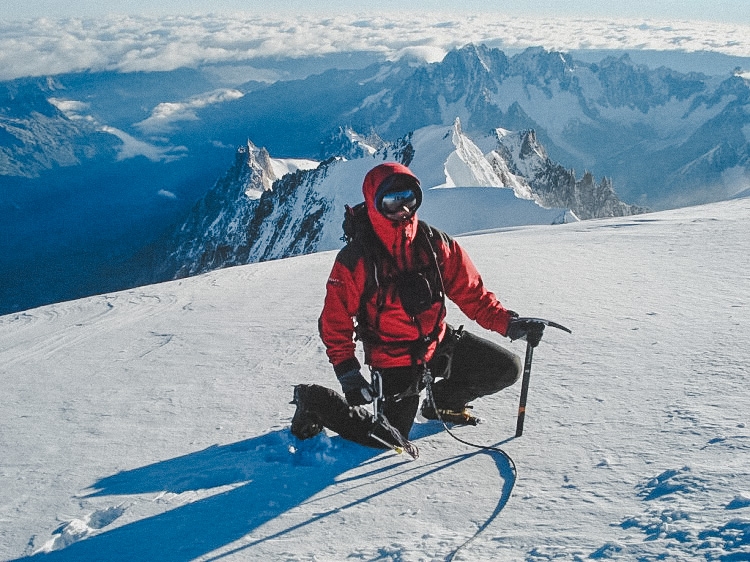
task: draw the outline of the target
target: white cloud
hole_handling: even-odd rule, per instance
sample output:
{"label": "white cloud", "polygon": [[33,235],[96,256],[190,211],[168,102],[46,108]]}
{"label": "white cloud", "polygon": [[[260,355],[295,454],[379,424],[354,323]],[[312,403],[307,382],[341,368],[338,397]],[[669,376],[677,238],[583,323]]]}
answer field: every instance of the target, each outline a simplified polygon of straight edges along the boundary
{"label": "white cloud", "polygon": [[[119,129],[106,125],[101,125],[91,116],[83,113],[89,108],[88,104],[81,101],[51,97],[47,100],[66,115],[70,120],[86,120],[99,127],[101,131],[117,137],[123,143],[118,149],[117,160],[123,160],[139,156],[143,156],[154,162],[163,161],[167,162],[176,160],[185,156],[187,148],[183,146],[160,146],[138,139]],[[195,101],[197,107],[211,103],[216,103],[223,100],[224,96],[232,96],[229,90],[211,93],[200,99]],[[159,139],[167,143],[167,139]]]}
{"label": "white cloud", "polygon": [[135,125],[142,131],[149,134],[171,132],[174,124],[180,121],[196,121],[198,117],[195,110],[211,105],[240,98],[244,95],[241,91],[230,89],[222,89],[193,97],[184,102],[166,102],[158,104],[154,109],[149,117]]}
{"label": "white cloud", "polygon": [[177,200],[177,195],[170,191],[162,189],[161,189],[156,193],[160,196],[169,199]]}
{"label": "white cloud", "polygon": [[739,56],[750,56],[750,26],[717,22],[585,19],[581,18],[521,18],[499,13],[477,15],[424,13],[368,16],[342,15],[334,16],[296,15],[290,18],[244,14],[159,17],[110,16],[95,20],[76,18],[54,20],[45,18],[21,22],[0,22],[0,79],[85,70],[149,71],[168,70],[205,63],[251,61],[259,57],[295,57],[355,51],[377,52],[388,58],[397,58],[405,53],[433,60],[441,53],[470,42],[484,43],[509,49],[540,45],[550,49],[636,49],[710,51]]}
{"label": "white cloud", "polygon": [[89,104],[79,101],[62,99],[53,97],[47,100],[58,109],[69,117],[75,117],[83,111],[89,109]]}
{"label": "white cloud", "polygon": [[444,58],[447,52],[444,48],[436,46],[408,46],[396,53],[394,59],[396,60],[404,58],[425,61],[429,63],[438,62]]}
{"label": "white cloud", "polygon": [[94,123],[95,121],[93,117],[82,113],[89,109],[89,104],[80,101],[51,97],[46,100],[69,118],[67,119],[76,120],[84,120]]}
{"label": "white cloud", "polygon": [[135,138],[121,130],[110,126],[102,126],[102,131],[114,135],[123,142],[120,148],[119,146],[118,160],[124,160],[138,156],[142,156],[152,161],[157,162],[161,161],[168,162],[176,160],[183,157],[187,151],[186,147],[176,147],[172,146],[162,147],[157,146]]}

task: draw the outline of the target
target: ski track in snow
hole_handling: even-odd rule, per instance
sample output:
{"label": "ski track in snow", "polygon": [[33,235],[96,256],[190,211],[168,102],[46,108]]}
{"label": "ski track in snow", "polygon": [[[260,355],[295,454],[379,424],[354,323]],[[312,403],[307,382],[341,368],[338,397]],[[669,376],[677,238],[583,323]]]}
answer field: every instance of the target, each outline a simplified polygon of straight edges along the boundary
{"label": "ski track in snow", "polygon": [[[442,560],[481,529],[456,560],[750,560],[750,396],[747,385],[750,279],[746,247],[750,199],[641,216],[548,227],[529,227],[461,238],[488,284],[510,309],[559,321],[574,330],[572,336],[550,329],[535,354],[524,437],[512,440],[519,386],[475,402],[484,423],[455,433],[476,443],[500,443],[519,467],[512,497],[502,497],[514,478],[504,457],[457,444],[435,422],[417,423],[413,435],[422,452],[418,461],[353,445],[330,433],[300,443],[289,434],[291,387],[298,382],[336,383],[315,329],[333,252],[223,270],[185,280],[48,306],[0,318],[0,378],[3,388],[0,434],[0,560]],[[523,347],[482,331],[450,307],[449,319],[523,353]]]}

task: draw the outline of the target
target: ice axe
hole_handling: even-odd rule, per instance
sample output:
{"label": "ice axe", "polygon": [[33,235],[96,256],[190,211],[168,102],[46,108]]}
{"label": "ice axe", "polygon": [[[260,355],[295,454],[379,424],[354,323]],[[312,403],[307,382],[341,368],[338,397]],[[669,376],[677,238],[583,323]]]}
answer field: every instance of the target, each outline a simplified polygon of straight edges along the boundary
{"label": "ice axe", "polygon": [[517,318],[512,321],[525,333],[519,339],[525,338],[527,342],[520,400],[518,411],[517,424],[515,437],[522,436],[524,423],[533,354],[533,350],[540,342],[544,327],[549,326],[571,333],[570,329],[555,322],[538,318]]}

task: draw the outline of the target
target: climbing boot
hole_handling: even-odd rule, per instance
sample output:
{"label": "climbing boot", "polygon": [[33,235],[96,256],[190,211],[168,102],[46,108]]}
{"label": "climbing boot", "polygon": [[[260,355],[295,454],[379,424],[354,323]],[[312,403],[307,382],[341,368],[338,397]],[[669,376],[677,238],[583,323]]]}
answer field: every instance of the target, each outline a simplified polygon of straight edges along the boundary
{"label": "climbing boot", "polygon": [[290,404],[296,404],[296,410],[291,423],[291,433],[300,440],[310,439],[322,431],[323,427],[315,413],[309,410],[309,403],[306,402],[309,385],[300,384],[294,387],[293,399]]}
{"label": "climbing boot", "polygon": [[445,408],[438,408],[437,412],[431,402],[425,401],[421,409],[421,415],[428,420],[440,420],[446,423],[450,423],[454,425],[469,425],[476,426],[481,420],[470,412],[473,406],[467,405],[462,408],[457,410]]}

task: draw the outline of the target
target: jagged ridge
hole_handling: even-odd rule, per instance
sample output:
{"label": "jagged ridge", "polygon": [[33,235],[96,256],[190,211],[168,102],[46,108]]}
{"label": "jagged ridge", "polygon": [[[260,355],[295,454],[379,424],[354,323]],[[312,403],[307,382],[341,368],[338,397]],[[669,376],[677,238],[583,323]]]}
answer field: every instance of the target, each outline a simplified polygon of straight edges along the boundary
{"label": "jagged ridge", "polygon": [[598,186],[589,172],[578,182],[574,173],[553,162],[537,139],[533,129],[514,133],[499,128],[480,142],[490,148],[486,154],[462,130],[460,121],[456,119],[452,128],[429,128],[411,133],[394,143],[383,143],[378,150],[367,144],[364,137],[349,130],[341,129],[341,150],[361,157],[350,160],[338,157],[328,159],[314,169],[295,171],[277,179],[269,152],[250,143],[238,149],[234,166],[194,208],[190,217],[175,234],[168,257],[164,262],[167,274],[181,277],[229,266],[333,249],[340,223],[342,207],[339,186],[326,181],[330,171],[354,166],[354,172],[336,181],[347,183],[347,195],[357,197],[350,185],[361,181],[362,171],[382,160],[396,160],[408,165],[421,157],[444,154],[443,180],[428,177],[435,185],[423,183],[424,188],[457,186],[511,188],[518,198],[536,202],[543,207],[569,209],[579,218],[629,215],[643,210],[620,202],[606,177]]}

